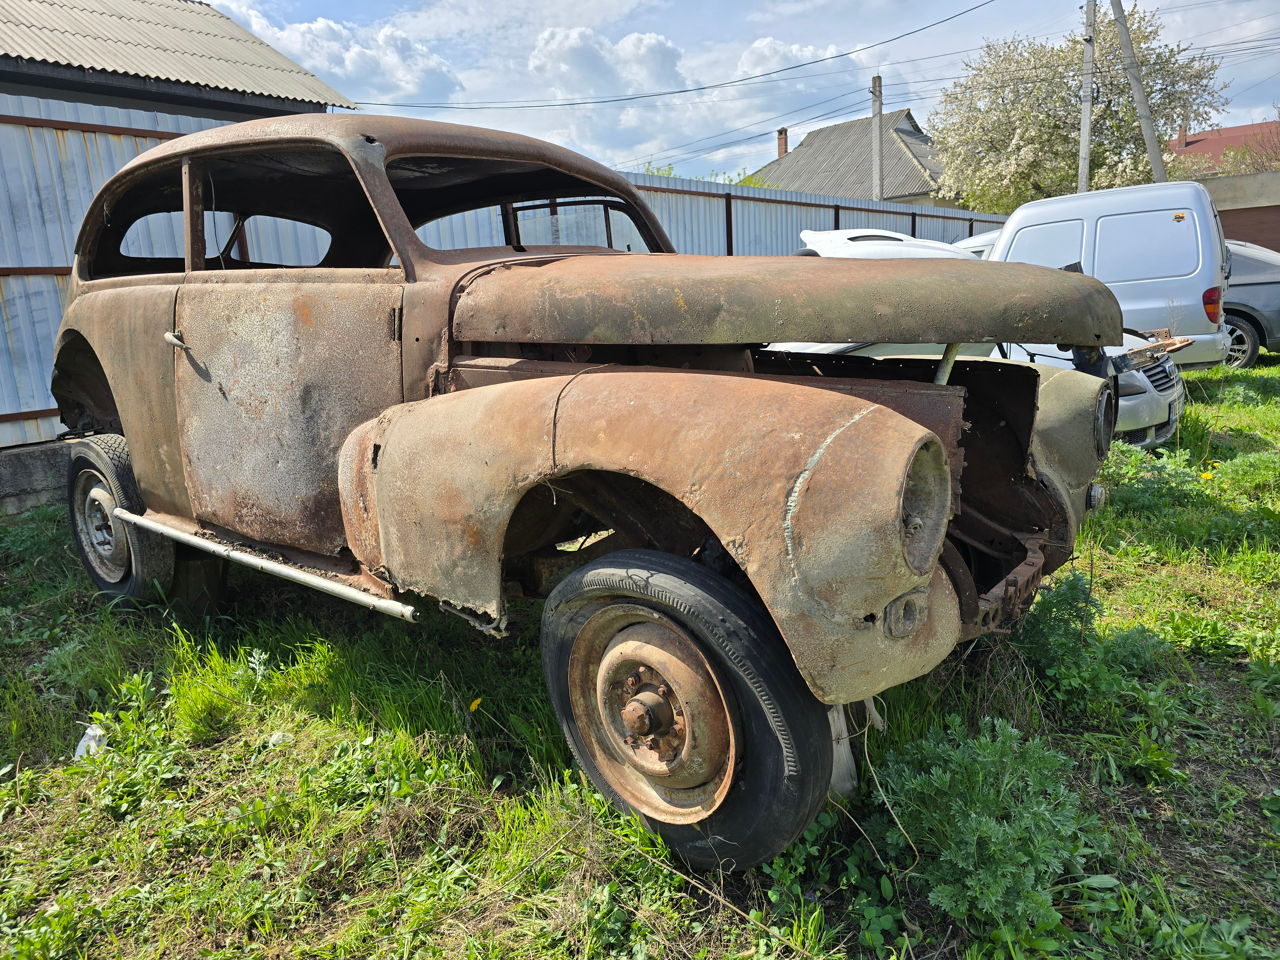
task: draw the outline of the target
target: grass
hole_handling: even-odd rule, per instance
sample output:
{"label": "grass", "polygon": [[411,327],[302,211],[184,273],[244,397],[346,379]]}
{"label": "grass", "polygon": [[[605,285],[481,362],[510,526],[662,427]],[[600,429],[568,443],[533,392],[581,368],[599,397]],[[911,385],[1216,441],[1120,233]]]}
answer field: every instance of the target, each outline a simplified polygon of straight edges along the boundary
{"label": "grass", "polygon": [[[848,804],[832,804],[788,852],[746,875],[695,875],[679,867],[637,821],[610,808],[573,769],[542,688],[535,605],[519,611],[511,638],[491,640],[440,614],[412,627],[250,572],[233,572],[230,600],[212,620],[114,609],[93,594],[75,556],[61,509],[39,509],[0,524],[0,957],[504,957],[1275,957],[1280,948],[1280,357],[1265,353],[1257,370],[1190,374],[1190,401],[1174,448],[1156,457],[1118,446],[1103,469],[1112,500],[1084,525],[1073,564],[1058,575],[1018,631],[961,648],[930,675],[887,692],[878,705],[888,727],[858,731],[864,782]],[[88,723],[105,728],[108,747],[94,757],[71,758]]]}

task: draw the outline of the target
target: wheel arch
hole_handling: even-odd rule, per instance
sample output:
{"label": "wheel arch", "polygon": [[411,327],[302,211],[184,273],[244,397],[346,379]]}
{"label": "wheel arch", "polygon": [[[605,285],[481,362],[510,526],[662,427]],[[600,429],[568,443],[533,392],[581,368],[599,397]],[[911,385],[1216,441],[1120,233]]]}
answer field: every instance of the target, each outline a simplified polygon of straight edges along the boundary
{"label": "wheel arch", "polygon": [[65,329],[57,339],[51,387],[63,423],[72,431],[89,431],[123,434],[119,409],[107,375],[97,353],[84,335],[76,329]]}
{"label": "wheel arch", "polygon": [[1225,315],[1236,317],[1248,323],[1253,329],[1260,343],[1265,346],[1269,338],[1260,315],[1251,307],[1245,304],[1228,301],[1224,306],[1223,311]]}

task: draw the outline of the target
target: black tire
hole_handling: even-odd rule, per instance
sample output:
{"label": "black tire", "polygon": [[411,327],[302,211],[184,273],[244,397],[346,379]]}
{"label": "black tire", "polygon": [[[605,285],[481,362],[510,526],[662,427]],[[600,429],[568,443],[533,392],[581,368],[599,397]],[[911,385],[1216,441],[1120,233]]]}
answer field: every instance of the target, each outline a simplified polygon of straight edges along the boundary
{"label": "black tire", "polygon": [[158,599],[171,585],[174,566],[174,546],[172,541],[124,522],[114,516],[112,510],[117,506],[141,515],[145,509],[135,481],[124,436],[105,434],[72,441],[67,496],[72,530],[81,559],[91,579],[100,590],[113,596],[135,600]]}
{"label": "black tire", "polygon": [[759,604],[722,577],[687,559],[644,549],[613,553],[572,572],[548,597],[542,621],[542,651],[545,677],[556,713],[572,752],[598,789],[618,806],[635,810],[681,859],[695,868],[747,869],[779,854],[798,837],[825,804],[832,771],[832,742],[826,707],[809,692],[775,626]]}
{"label": "black tire", "polygon": [[1249,369],[1257,362],[1260,344],[1257,332],[1249,321],[1233,314],[1228,314],[1225,319],[1230,339],[1228,356],[1224,364],[1235,369]]}

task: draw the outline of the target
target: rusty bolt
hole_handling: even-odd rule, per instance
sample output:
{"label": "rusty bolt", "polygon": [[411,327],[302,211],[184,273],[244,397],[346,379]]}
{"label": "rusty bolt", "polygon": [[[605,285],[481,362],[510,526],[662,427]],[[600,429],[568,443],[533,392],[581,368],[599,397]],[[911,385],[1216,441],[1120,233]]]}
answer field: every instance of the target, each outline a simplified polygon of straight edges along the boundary
{"label": "rusty bolt", "polygon": [[637,669],[638,673],[643,673],[647,671],[647,667],[644,665],[640,665]]}
{"label": "rusty bolt", "polygon": [[625,683],[628,688],[634,688],[638,686],[640,682],[640,678],[637,673],[633,673],[626,678]]}
{"label": "rusty bolt", "polygon": [[669,687],[665,684],[660,684],[657,689],[658,695],[662,697],[667,697],[670,693]]}
{"label": "rusty bolt", "polygon": [[632,736],[626,736],[624,742],[628,745],[634,745],[636,737]]}

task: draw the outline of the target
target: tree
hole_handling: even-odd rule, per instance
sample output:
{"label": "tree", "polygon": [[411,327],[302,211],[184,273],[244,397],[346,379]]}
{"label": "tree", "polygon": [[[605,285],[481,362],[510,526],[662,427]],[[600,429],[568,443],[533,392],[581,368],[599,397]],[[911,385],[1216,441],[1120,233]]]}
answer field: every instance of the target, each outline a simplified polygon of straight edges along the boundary
{"label": "tree", "polygon": [[[973,209],[1005,213],[1030,200],[1075,192],[1077,183],[1083,38],[1076,32],[1057,44],[1018,37],[987,42],[976,59],[965,61],[966,76],[945,90],[929,119],[943,172],[939,179],[938,196],[960,200]],[[1210,56],[1189,54],[1190,45],[1161,43],[1161,22],[1155,14],[1134,9],[1126,14],[1158,136],[1166,142],[1183,122],[1192,128],[1205,126],[1226,104],[1217,75],[1220,62]],[[1125,70],[1114,21],[1105,5],[1100,3],[1096,28],[1090,174],[1091,189],[1151,182],[1151,171]]]}

